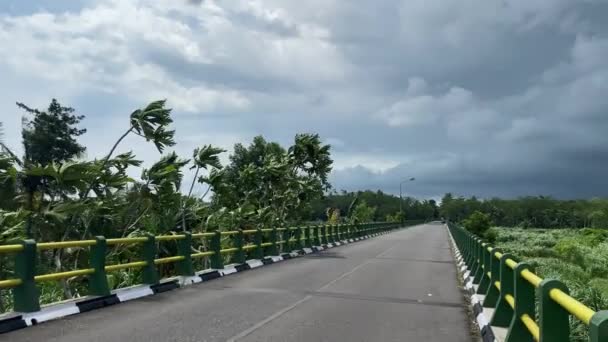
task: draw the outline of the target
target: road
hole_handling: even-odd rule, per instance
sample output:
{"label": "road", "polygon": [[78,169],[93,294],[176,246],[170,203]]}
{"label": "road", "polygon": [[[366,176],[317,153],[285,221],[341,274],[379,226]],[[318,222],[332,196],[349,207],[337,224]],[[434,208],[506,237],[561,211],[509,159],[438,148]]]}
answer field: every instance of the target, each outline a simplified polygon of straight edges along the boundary
{"label": "road", "polygon": [[443,225],[428,224],[397,231],[378,237],[199,284],[19,330],[0,336],[0,341],[63,341],[72,342],[140,341],[144,342],[169,341],[191,342],[196,341],[452,341],[471,341],[462,293],[458,286],[456,271],[449,245],[447,232]]}

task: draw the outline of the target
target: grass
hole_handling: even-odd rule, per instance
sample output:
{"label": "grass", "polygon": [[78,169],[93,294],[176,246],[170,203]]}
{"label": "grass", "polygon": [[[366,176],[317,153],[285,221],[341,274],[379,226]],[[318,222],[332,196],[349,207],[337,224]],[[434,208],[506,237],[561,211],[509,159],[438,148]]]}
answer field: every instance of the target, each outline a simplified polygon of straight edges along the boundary
{"label": "grass", "polygon": [[[487,235],[495,246],[502,248],[505,252],[514,254],[519,260],[531,263],[535,269],[535,273],[544,278],[558,279],[566,284],[570,290],[572,296],[596,311],[608,309],[608,230],[600,229],[534,229],[512,228],[492,228]],[[587,327],[573,318],[571,324],[571,341],[587,341]]]}

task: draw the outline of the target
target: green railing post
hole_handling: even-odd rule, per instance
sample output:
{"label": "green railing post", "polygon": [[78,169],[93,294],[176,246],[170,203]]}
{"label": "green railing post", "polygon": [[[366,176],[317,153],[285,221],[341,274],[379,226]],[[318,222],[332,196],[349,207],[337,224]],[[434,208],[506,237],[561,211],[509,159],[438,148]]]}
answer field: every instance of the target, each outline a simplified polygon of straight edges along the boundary
{"label": "green railing post", "polygon": [[291,236],[291,229],[288,227],[287,226],[283,232],[282,240],[285,241],[283,245],[282,246],[282,252],[285,253],[290,253],[292,249]]}
{"label": "green railing post", "polygon": [[467,265],[468,269],[472,269],[473,254],[471,251],[473,238],[471,234],[467,232],[466,236],[466,240],[465,247],[466,255],[465,264]]}
{"label": "green railing post", "polygon": [[505,342],[534,342],[534,338],[523,323],[521,319],[522,315],[526,314],[533,319],[535,319],[535,287],[520,275],[525,270],[533,271],[530,265],[526,263],[521,262],[514,268],[514,288],[515,308],[508,331]]}
{"label": "green railing post", "polygon": [[244,242],[244,237],[243,230],[238,228],[238,232],[235,236],[234,244],[237,249],[238,247],[238,249],[232,256],[232,262],[234,263],[241,264],[245,262],[245,251],[243,250]]}
{"label": "green railing post", "polygon": [[34,279],[36,272],[36,265],[37,253],[36,242],[33,240],[23,240],[21,243],[23,250],[15,254],[15,274],[16,278],[21,280],[21,284],[13,288],[14,311],[19,312],[34,312],[40,310],[39,297],[39,292]]}
{"label": "green railing post", "polygon": [[210,265],[212,269],[224,269],[223,261],[223,257],[221,254],[221,231],[216,230],[211,238],[210,245],[210,250],[215,253],[210,257]]}
{"label": "green railing post", "polygon": [[271,232],[270,233],[270,241],[272,244],[269,249],[269,255],[271,255],[275,256],[279,254],[277,242],[278,242],[278,232],[276,227],[273,227]]}
{"label": "green railing post", "polygon": [[473,243],[473,247],[472,251],[473,257],[473,264],[471,270],[470,276],[474,278],[475,276],[478,272],[481,267],[481,264],[479,260],[478,255],[479,246],[481,243],[480,239],[474,238]]}
{"label": "green railing post", "polygon": [[513,288],[514,284],[513,270],[506,264],[506,259],[515,259],[511,254],[503,254],[499,262],[499,267],[500,273],[499,277],[500,281],[500,292],[498,301],[490,323],[495,326],[502,327],[507,327],[510,325],[513,314],[513,309],[505,298],[506,294],[513,296],[514,292]]}
{"label": "green railing post", "polygon": [[560,281],[552,279],[545,279],[540,284],[537,292],[539,304],[539,318],[540,342],[568,342],[570,333],[569,324],[569,313],[550,297],[550,291],[554,289],[558,289],[569,295],[569,289]]}
{"label": "green railing post", "polygon": [[479,284],[483,276],[484,270],[483,258],[484,256],[483,251],[487,245],[484,243],[480,241],[475,252],[477,260],[478,266],[477,270],[476,271],[473,276],[473,283],[475,284]]}
{"label": "green railing post", "polygon": [[608,310],[606,310],[597,312],[592,316],[589,328],[589,342],[599,342],[608,341]]}
{"label": "green railing post", "polygon": [[327,227],[326,225],[322,225],[321,228],[321,244],[326,245],[328,243],[327,234]]}
{"label": "green railing post", "polygon": [[488,250],[489,246],[487,244],[483,249],[483,266],[482,277],[477,290],[476,294],[485,294],[490,286],[491,280],[488,274],[491,270],[491,254]]}
{"label": "green railing post", "polygon": [[498,303],[500,293],[497,287],[495,286],[496,282],[500,281],[500,261],[495,255],[496,252],[503,252],[498,248],[492,248],[490,256],[491,260],[490,265],[490,269],[491,275],[489,285],[483,303],[483,307],[496,307],[497,301]]}
{"label": "green railing post", "polygon": [[295,245],[295,250],[301,250],[303,249],[302,238],[302,230],[306,228],[302,227],[296,227],[295,232],[295,240],[296,238]]}
{"label": "green railing post", "polygon": [[254,238],[255,243],[257,247],[254,251],[254,258],[259,259],[263,259],[264,257],[264,249],[262,245],[263,241],[263,233],[261,229],[262,228],[257,228],[256,231]]}
{"label": "green railing post", "polygon": [[89,258],[89,267],[94,269],[94,273],[88,276],[89,288],[89,294],[96,296],[105,296],[110,295],[110,291],[105,270],[107,247],[105,237],[101,236],[95,236],[96,244],[90,247]]}
{"label": "green railing post", "polygon": [[177,240],[177,250],[179,255],[185,257],[177,265],[180,276],[192,276],[195,274],[192,262],[191,253],[192,255],[192,234],[189,232],[184,232],[185,238],[181,240]]}
{"label": "green railing post", "polygon": [[321,241],[320,230],[321,229],[319,225],[315,225],[313,233],[314,233],[314,239],[313,243],[315,246],[319,246],[321,245]]}
{"label": "green railing post", "polygon": [[147,265],[142,268],[142,278],[144,284],[150,284],[154,285],[159,283],[159,278],[156,266],[154,262],[157,254],[157,248],[155,239],[154,235],[148,235],[146,240],[142,245],[142,256]]}
{"label": "green railing post", "polygon": [[305,239],[305,247],[308,248],[312,248],[313,244],[312,245],[311,232],[311,227],[309,226],[305,226],[307,227],[303,227],[304,231]]}
{"label": "green railing post", "polygon": [[337,238],[338,242],[341,242],[343,239],[343,235],[344,235],[343,231],[344,229],[344,225],[342,224],[338,224],[337,229]]}

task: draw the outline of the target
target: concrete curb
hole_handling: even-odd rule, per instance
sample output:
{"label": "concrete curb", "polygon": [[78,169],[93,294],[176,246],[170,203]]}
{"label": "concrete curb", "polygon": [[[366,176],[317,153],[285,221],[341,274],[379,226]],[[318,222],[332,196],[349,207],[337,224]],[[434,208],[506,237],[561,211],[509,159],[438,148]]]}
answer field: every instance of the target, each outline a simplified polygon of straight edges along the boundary
{"label": "concrete curb", "polygon": [[40,311],[29,313],[12,313],[0,318],[0,334],[24,328],[45,322],[90,311],[140,298],[149,296],[198,283],[205,282],[218,278],[295,258],[320,251],[390,233],[382,232],[358,238],[343,240],[325,245],[306,248],[275,256],[267,256],[262,259],[251,259],[242,264],[235,264],[227,265],[222,269],[208,269],[196,272],[194,276],[178,276],[161,280],[160,284],[150,285],[139,285],[115,290],[108,296],[99,297],[95,296],[88,296],[43,307]]}
{"label": "concrete curb", "polygon": [[471,275],[471,270],[468,269],[456,244],[447,226],[446,227],[449,236],[459,276],[464,284],[465,284],[464,289],[467,295],[470,299],[470,304],[476,320],[476,324],[479,330],[483,342],[500,342],[495,336],[492,326],[489,323],[489,318],[491,315],[487,309],[485,311],[481,304],[482,302],[481,298],[476,293],[476,289],[473,283],[473,278]]}

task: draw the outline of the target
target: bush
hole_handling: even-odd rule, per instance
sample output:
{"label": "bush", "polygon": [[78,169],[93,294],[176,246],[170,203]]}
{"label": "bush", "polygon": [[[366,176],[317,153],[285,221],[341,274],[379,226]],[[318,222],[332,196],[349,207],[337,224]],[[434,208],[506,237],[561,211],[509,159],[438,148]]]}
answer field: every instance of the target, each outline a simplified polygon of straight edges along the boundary
{"label": "bush", "polygon": [[608,237],[608,230],[600,229],[585,228],[580,231],[582,236],[579,240],[586,245],[594,247],[605,241]]}
{"label": "bush", "polygon": [[491,243],[489,244],[494,244],[496,241],[498,237],[499,233],[496,229],[488,229],[484,234],[483,236],[487,242]]}
{"label": "bush", "polygon": [[479,211],[475,211],[469,218],[464,221],[464,227],[469,231],[479,236],[483,236],[486,231],[490,228],[492,224],[491,220],[489,216]]}
{"label": "bush", "polygon": [[580,266],[584,265],[585,258],[585,254],[584,247],[580,242],[576,240],[571,238],[567,238],[559,241],[555,246],[554,249],[558,257],[563,260]]}

